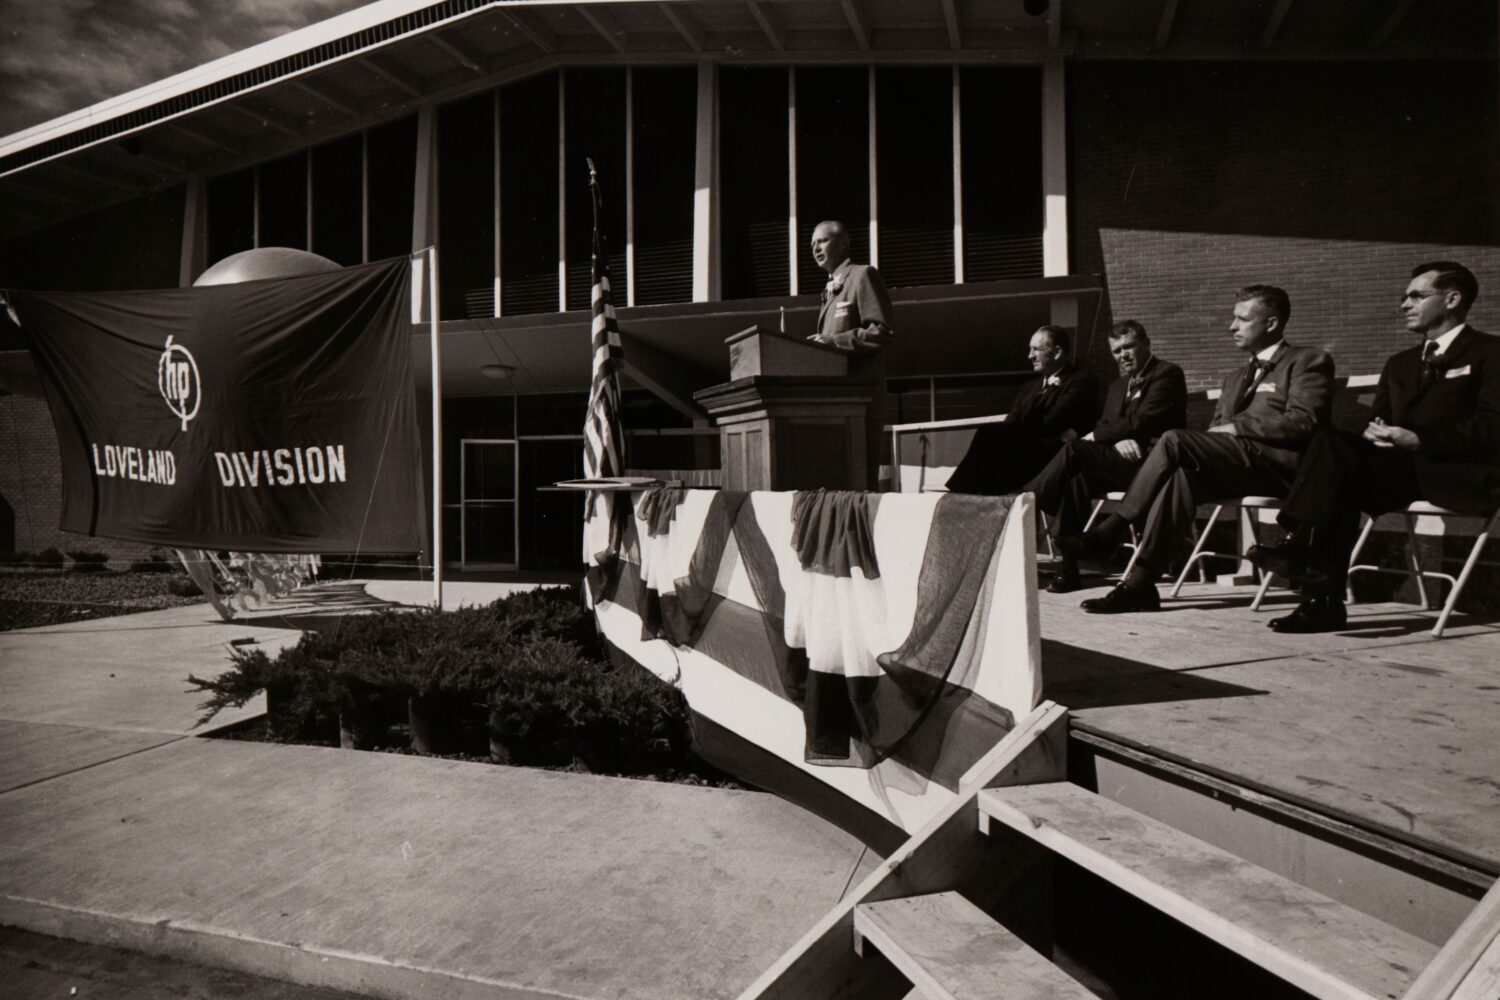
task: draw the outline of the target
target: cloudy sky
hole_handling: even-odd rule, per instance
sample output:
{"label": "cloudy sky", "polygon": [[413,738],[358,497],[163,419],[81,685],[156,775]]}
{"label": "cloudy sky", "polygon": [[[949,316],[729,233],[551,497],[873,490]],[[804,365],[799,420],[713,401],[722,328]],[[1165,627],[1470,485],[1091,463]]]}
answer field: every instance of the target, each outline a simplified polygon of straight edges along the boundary
{"label": "cloudy sky", "polygon": [[246,47],[363,5],[367,0],[0,0],[0,137],[188,69]]}

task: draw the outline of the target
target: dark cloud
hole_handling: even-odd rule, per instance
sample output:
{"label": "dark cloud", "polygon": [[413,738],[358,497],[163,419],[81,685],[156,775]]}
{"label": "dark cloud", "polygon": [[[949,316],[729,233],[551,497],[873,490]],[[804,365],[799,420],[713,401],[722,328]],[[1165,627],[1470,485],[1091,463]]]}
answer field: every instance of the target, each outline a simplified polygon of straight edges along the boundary
{"label": "dark cloud", "polygon": [[137,88],[365,4],[365,0],[71,0],[0,0],[0,137]]}

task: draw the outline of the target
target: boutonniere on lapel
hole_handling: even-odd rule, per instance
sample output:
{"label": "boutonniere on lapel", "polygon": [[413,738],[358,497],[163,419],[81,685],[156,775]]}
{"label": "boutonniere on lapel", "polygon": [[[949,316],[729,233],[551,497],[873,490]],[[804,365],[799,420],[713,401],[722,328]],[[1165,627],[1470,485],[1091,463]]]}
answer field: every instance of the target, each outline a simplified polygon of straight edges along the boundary
{"label": "boutonniere on lapel", "polygon": [[1061,385],[1061,376],[1055,373],[1044,377],[1044,387],[1053,387]]}
{"label": "boutonniere on lapel", "polygon": [[828,282],[825,287],[826,294],[830,297],[837,295],[843,289],[843,283],[841,279],[833,279]]}

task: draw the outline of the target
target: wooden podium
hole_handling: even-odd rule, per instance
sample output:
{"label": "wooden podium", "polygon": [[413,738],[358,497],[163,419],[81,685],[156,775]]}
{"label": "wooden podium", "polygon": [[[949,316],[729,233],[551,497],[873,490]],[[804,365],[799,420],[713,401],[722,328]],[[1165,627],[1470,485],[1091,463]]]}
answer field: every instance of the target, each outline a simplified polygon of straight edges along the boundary
{"label": "wooden podium", "polygon": [[694,392],[694,399],[704,407],[720,428],[722,486],[728,490],[873,489],[866,463],[866,415],[873,396],[872,385],[848,376],[848,355],[833,348],[752,327],[725,339],[731,355],[730,381]]}

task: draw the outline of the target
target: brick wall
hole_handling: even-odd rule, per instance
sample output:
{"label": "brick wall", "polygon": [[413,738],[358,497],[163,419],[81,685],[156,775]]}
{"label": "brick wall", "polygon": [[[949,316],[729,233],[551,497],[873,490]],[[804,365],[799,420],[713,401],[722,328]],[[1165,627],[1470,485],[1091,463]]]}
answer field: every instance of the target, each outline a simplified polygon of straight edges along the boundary
{"label": "brick wall", "polygon": [[59,531],[61,504],[61,465],[55,435],[46,401],[8,394],[0,397],[0,493],[14,512],[14,551],[36,553],[51,547],[63,551],[97,551],[110,553],[112,565],[120,569],[130,560],[143,556],[151,547],[140,544],[92,537]]}
{"label": "brick wall", "polygon": [[[1481,296],[1470,318],[1478,328],[1500,333],[1500,79],[1496,63],[1244,63],[1077,62],[1068,67],[1071,247],[1073,271],[1103,274],[1112,317],[1139,319],[1162,355],[1184,365],[1193,389],[1217,385],[1225,372],[1243,363],[1226,333],[1234,288],[1257,281],[1286,287],[1292,300],[1289,340],[1325,346],[1334,353],[1340,374],[1378,373],[1385,358],[1411,342],[1396,304],[1413,265],[1425,259],[1450,258],[1466,263],[1480,279]],[[1106,375],[1114,370],[1102,335],[1092,343],[1090,361]]]}

